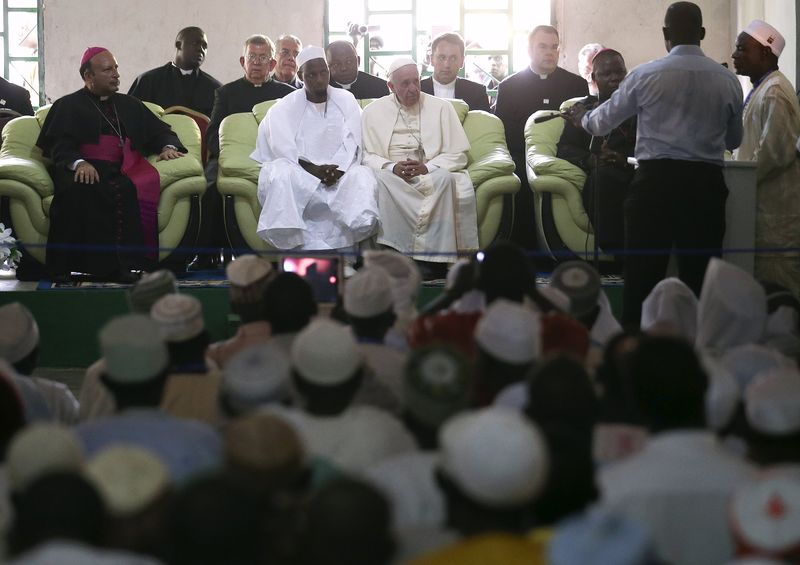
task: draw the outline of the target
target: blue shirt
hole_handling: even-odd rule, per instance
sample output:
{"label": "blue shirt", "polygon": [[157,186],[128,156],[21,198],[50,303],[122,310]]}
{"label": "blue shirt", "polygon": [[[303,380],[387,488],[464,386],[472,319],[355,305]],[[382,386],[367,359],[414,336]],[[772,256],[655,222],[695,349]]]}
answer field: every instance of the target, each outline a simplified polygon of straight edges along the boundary
{"label": "blue shirt", "polygon": [[638,160],[669,159],[706,162],[722,166],[725,149],[733,149],[739,146],[743,133],[742,119],[743,93],[740,83],[734,74],[720,64],[705,56],[698,45],[680,45],[672,48],[668,55],[635,68],[623,81],[609,100],[584,116],[582,124],[591,135],[604,135],[631,116],[638,115],[635,156]]}

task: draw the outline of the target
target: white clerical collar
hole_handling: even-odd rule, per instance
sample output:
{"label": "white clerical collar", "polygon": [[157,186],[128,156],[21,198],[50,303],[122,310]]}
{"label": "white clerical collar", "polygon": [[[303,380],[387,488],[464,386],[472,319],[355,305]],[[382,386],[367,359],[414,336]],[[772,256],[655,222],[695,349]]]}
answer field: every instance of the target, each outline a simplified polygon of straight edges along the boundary
{"label": "white clerical collar", "polygon": [[539,73],[531,66],[530,65],[530,70],[535,74],[542,80],[546,80],[551,73]]}
{"label": "white clerical collar", "polygon": [[352,86],[356,81],[354,80],[353,82],[345,84],[335,81],[337,85],[343,89],[348,90],[350,90]]}
{"label": "white clerical collar", "polygon": [[456,79],[447,84],[443,84],[438,81],[432,76],[432,80],[434,84],[442,88],[447,89],[454,89],[455,87]]}
{"label": "white clerical collar", "polygon": [[182,69],[176,65],[174,64],[176,63],[172,62],[173,67],[174,67],[181,72],[180,73],[184,76],[186,76],[190,75],[194,73],[194,69],[186,70]]}

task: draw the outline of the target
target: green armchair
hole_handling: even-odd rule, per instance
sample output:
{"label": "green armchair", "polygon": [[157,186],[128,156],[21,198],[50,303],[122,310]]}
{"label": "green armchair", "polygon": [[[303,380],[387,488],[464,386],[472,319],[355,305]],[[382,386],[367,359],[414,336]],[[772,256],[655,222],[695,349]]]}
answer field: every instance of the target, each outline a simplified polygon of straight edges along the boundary
{"label": "green armchair", "polygon": [[[47,169],[51,164],[49,159],[43,157],[41,151],[35,144],[50,106],[43,106],[34,115],[16,118],[6,125],[2,133],[3,144],[0,148],[0,197],[8,197],[7,221],[9,220],[15,236],[23,244],[32,244],[24,249],[26,260],[32,259],[41,265],[45,264],[47,239],[49,228],[49,212],[53,197],[54,185]],[[174,248],[193,247],[196,241],[200,218],[199,198],[205,190],[206,183],[201,162],[201,141],[199,129],[191,117],[175,114],[165,115],[163,109],[155,104],[144,103],[161,119],[170,125],[188,151],[187,155],[179,159],[155,162],[156,155],[148,158],[159,172],[161,180],[161,195],[158,208],[159,246],[165,249],[158,255],[161,264],[184,261],[184,253],[169,251]]]}
{"label": "green armchair", "polygon": [[[535,217],[540,248],[556,259],[562,260],[577,257],[589,260],[593,259],[594,245],[594,236],[590,218],[583,205],[582,192],[586,175],[580,168],[556,156],[558,143],[564,128],[564,120],[558,118],[535,124],[536,118],[559,113],[551,110],[536,111],[526,122],[525,128],[527,181],[534,195]],[[578,98],[563,102],[562,109],[572,105]],[[601,254],[599,259],[612,262],[613,257]]]}
{"label": "green armchair", "polygon": [[[231,245],[236,249],[271,250],[270,246],[256,235],[256,229],[261,210],[257,197],[259,165],[248,157],[255,148],[258,125],[274,101],[267,101],[254,106],[252,112],[233,114],[224,119],[220,128],[220,150],[217,186],[224,200],[226,230]],[[521,183],[514,173],[514,164],[506,147],[504,129],[501,121],[491,114],[481,111],[469,111],[467,105],[459,100],[452,100],[470,142],[468,171],[475,187],[476,193],[479,242],[483,248],[493,241],[497,234],[502,214],[504,195],[516,193]],[[363,108],[372,100],[360,100]]]}

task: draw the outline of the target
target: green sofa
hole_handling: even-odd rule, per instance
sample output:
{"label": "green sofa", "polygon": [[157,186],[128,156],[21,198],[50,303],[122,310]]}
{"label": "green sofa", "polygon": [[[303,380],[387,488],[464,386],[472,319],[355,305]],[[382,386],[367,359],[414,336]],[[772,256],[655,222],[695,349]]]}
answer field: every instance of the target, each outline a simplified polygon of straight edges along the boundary
{"label": "green sofa", "polygon": [[[565,123],[563,119],[558,118],[536,124],[534,119],[558,113],[552,110],[536,111],[527,121],[525,127],[527,181],[534,194],[535,217],[540,248],[559,261],[576,257],[592,260],[594,250],[594,236],[589,216],[583,205],[582,192],[587,175],[578,167],[557,157],[557,145],[563,131]],[[561,109],[571,106],[577,99],[571,99],[562,104]],[[600,254],[600,260],[611,261],[612,257]]]}
{"label": "green sofa", "polygon": [[[41,265],[45,263],[47,238],[49,229],[49,212],[55,186],[47,170],[51,161],[43,157],[41,151],[35,144],[50,106],[43,106],[34,115],[16,118],[6,125],[2,133],[3,144],[0,148],[0,197],[8,197],[8,216],[16,238],[24,244],[32,244],[22,250],[27,260],[33,259]],[[158,208],[159,247],[163,248],[159,255],[159,261],[163,264],[185,261],[184,253],[169,251],[174,248],[195,246],[200,218],[199,197],[204,193],[206,184],[201,163],[199,128],[191,118],[176,114],[165,115],[162,108],[154,104],[145,103],[151,110],[172,128],[188,151],[187,155],[179,159],[155,162],[156,155],[149,158],[161,176],[161,196]]]}
{"label": "green sofa", "polygon": [[[224,119],[220,128],[220,150],[217,186],[224,200],[226,230],[233,249],[252,249],[258,251],[270,251],[270,246],[255,234],[261,207],[257,199],[257,185],[259,173],[259,165],[249,157],[255,147],[258,125],[274,101],[267,101],[254,106],[252,112],[233,114]],[[491,243],[497,235],[502,213],[504,195],[516,193],[521,183],[514,173],[514,164],[506,147],[504,129],[501,121],[491,114],[481,111],[469,111],[467,105],[459,100],[451,100],[459,116],[471,145],[468,169],[476,191],[479,242],[482,248]],[[372,100],[360,100],[363,108]]]}

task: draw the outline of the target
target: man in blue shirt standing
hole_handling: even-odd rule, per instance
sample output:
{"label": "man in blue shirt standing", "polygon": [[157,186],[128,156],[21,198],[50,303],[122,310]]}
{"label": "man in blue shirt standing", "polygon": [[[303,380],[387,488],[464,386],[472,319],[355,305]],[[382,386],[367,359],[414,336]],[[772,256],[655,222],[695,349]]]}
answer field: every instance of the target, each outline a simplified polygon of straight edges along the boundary
{"label": "man in blue shirt standing", "polygon": [[679,276],[698,296],[707,264],[711,256],[719,256],[725,229],[725,204],[728,192],[722,171],[724,151],[738,147],[742,137],[742,89],[734,74],[703,54],[699,44],[705,35],[700,7],[690,2],[675,2],[667,9],[663,32],[668,55],[634,69],[607,102],[590,112],[579,104],[569,112],[573,122],[597,137],[605,135],[630,116],[637,115],[638,119],[635,155],[640,164],[624,205],[626,250],[623,324],[639,327],[642,302],[657,283],[665,276],[670,248],[677,248]]}

